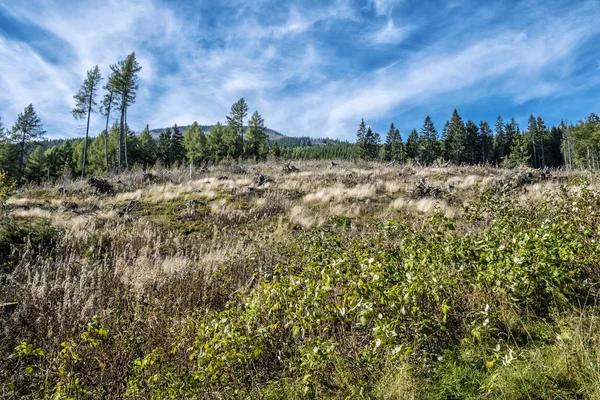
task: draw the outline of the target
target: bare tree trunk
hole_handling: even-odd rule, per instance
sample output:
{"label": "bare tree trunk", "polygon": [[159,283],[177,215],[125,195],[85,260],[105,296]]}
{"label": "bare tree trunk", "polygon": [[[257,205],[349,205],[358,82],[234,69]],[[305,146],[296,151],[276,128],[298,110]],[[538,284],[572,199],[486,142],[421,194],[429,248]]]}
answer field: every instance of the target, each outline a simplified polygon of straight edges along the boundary
{"label": "bare tree trunk", "polygon": [[105,132],[106,134],[104,139],[105,143],[105,158],[106,166],[107,172],[109,167],[108,148],[108,129],[110,113],[112,102],[113,94],[113,90],[111,89],[109,96],[109,101],[106,118],[106,125]]}
{"label": "bare tree trunk", "polygon": [[20,153],[19,170],[18,169],[17,187],[19,188],[21,187],[22,173],[23,166],[24,162],[25,142],[25,135],[23,132],[22,134],[21,149]]}
{"label": "bare tree trunk", "polygon": [[120,121],[119,136],[119,145],[118,168],[118,173],[122,172],[121,171],[123,158],[123,139],[124,119],[125,99],[125,95],[124,92],[122,96],[121,111]]}
{"label": "bare tree trunk", "polygon": [[87,160],[88,143],[89,133],[90,117],[91,115],[92,99],[93,90],[90,90],[90,93],[88,106],[87,119],[86,134],[85,139],[83,156],[82,169],[82,178],[85,177]]}
{"label": "bare tree trunk", "polygon": [[[125,160],[126,170],[128,170],[128,146],[127,148],[128,134],[127,130],[124,131],[124,142]],[[127,110],[125,107],[124,116],[125,127],[127,127],[127,120],[126,118],[127,114]]]}

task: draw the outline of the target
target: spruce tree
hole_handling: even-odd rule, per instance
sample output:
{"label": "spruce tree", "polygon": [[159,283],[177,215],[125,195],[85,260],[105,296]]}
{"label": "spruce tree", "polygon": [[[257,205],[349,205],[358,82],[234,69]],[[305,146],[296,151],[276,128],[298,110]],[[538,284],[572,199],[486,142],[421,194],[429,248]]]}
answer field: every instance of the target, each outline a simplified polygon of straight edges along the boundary
{"label": "spruce tree", "polygon": [[153,138],[150,133],[148,124],[142,131],[140,134],[138,141],[140,153],[140,157],[139,161],[142,165],[144,169],[152,166],[156,163],[157,153],[157,149],[156,144]]}
{"label": "spruce tree", "polygon": [[168,168],[172,166],[173,160],[172,146],[173,144],[172,137],[171,128],[166,128],[159,136],[157,150],[157,156],[158,160],[163,166]]}
{"label": "spruce tree", "polygon": [[61,172],[64,165],[61,164],[60,149],[55,145],[45,151],[44,155],[46,162],[46,175],[49,180],[58,178]]}
{"label": "spruce tree", "polygon": [[480,121],[479,128],[480,133],[481,155],[482,163],[486,164],[490,161],[493,155],[493,137],[491,128],[487,121]]}
{"label": "spruce tree", "polygon": [[366,157],[366,140],[367,128],[364,119],[361,119],[358,130],[357,131],[357,138],[356,142],[357,150],[357,154],[358,158],[362,158],[361,159]]}
{"label": "spruce tree", "polygon": [[378,159],[379,155],[379,151],[380,135],[373,131],[369,126],[365,135],[365,143],[364,148],[365,158],[369,160],[374,160]]}
{"label": "spruce tree", "polygon": [[29,181],[35,182],[39,184],[43,179],[46,174],[46,161],[45,157],[44,152],[41,146],[37,146],[29,157],[26,167],[26,176]]}
{"label": "spruce tree", "polygon": [[465,127],[465,149],[468,156],[468,160],[471,164],[475,164],[478,162],[479,156],[481,152],[481,138],[479,128],[472,120],[468,120]]}
{"label": "spruce tree", "polygon": [[406,144],[406,157],[412,161],[419,162],[420,158],[419,139],[419,135],[416,129],[413,129],[409,135]]}
{"label": "spruce tree", "polygon": [[246,149],[245,153],[247,157],[251,157],[255,159],[255,161],[266,158],[268,142],[268,136],[266,133],[266,127],[264,124],[264,120],[257,111],[255,111],[248,123],[248,128],[246,140]]}
{"label": "spruce tree", "polygon": [[425,119],[424,123],[419,140],[419,152],[421,155],[421,161],[425,164],[431,164],[440,156],[438,148],[437,131],[434,125],[432,120],[428,114]]}
{"label": "spruce tree", "polygon": [[223,140],[223,138],[225,135],[226,128],[219,122],[211,128],[207,136],[207,147],[212,157],[214,162],[218,162],[227,156],[227,148]]}
{"label": "spruce tree", "polygon": [[40,119],[37,115],[31,103],[24,110],[24,112],[19,114],[16,122],[13,128],[12,140],[18,147],[18,165],[17,186],[20,187],[23,174],[23,169],[28,145],[34,140],[40,138],[45,132]]}
{"label": "spruce tree", "polygon": [[176,123],[172,128],[172,137],[171,135],[172,144],[171,148],[172,160],[173,163],[179,165],[184,163],[186,155],[185,149],[183,145],[183,135]]}
{"label": "spruce tree", "polygon": [[449,160],[456,164],[460,164],[468,159],[465,157],[466,143],[466,129],[463,121],[456,109],[454,111],[448,127],[446,142]]}
{"label": "spruce tree", "polygon": [[83,152],[82,167],[82,178],[86,172],[87,156],[88,150],[90,118],[92,113],[96,111],[97,104],[95,99],[98,89],[98,85],[103,78],[97,65],[87,72],[87,76],[78,92],[74,97],[76,103],[72,113],[75,119],[81,119],[86,118],[87,120],[86,126],[85,145]]}
{"label": "spruce tree", "polygon": [[386,142],[384,148],[384,157],[386,161],[394,161],[399,162],[403,161],[403,145],[399,130],[392,123],[389,130],[386,138]]}

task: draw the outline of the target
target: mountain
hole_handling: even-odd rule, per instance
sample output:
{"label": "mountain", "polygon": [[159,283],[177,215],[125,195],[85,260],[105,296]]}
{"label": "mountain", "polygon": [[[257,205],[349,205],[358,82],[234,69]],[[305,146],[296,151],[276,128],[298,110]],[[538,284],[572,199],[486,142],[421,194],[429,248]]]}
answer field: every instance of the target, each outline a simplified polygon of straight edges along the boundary
{"label": "mountain", "polygon": [[[286,137],[282,134],[274,130],[267,128],[266,131],[269,137],[269,140],[276,141]],[[153,137],[157,139],[160,133],[164,132],[166,128],[158,128],[156,129],[151,129],[150,132]],[[212,125],[200,125],[200,127],[207,135],[209,130],[214,126]],[[188,126],[178,126],[183,135],[183,133]],[[244,126],[244,136],[248,128],[247,126]]]}

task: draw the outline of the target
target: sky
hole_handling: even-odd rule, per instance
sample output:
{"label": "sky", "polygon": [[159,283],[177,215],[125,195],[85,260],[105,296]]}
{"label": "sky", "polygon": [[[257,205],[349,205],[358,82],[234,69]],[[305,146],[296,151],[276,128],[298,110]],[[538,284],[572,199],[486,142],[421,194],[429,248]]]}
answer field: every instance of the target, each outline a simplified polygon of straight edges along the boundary
{"label": "sky", "polygon": [[[456,107],[463,119],[495,121],[498,115],[506,119],[513,117],[525,128],[528,115],[542,116],[548,125],[581,120],[591,112],[600,112],[600,0],[584,1],[527,0],[519,1],[340,0],[326,1],[229,0],[225,1],[107,0],[102,1],[0,0],[0,116],[5,127],[11,127],[17,116],[31,102],[44,124],[48,138],[80,137],[85,134],[85,123],[72,118],[73,99],[88,70],[98,64],[106,79],[111,66],[135,50],[141,69],[137,102],[127,111],[129,125],[138,132],[148,123],[151,129],[196,122],[208,125],[224,120],[234,102],[244,96],[252,113],[257,109],[269,127],[289,136],[325,137],[354,140],[361,118],[384,136],[393,121],[405,139],[412,128],[420,129],[427,114],[431,116],[439,132]],[[103,116],[93,114],[90,131],[93,137],[104,128]]]}

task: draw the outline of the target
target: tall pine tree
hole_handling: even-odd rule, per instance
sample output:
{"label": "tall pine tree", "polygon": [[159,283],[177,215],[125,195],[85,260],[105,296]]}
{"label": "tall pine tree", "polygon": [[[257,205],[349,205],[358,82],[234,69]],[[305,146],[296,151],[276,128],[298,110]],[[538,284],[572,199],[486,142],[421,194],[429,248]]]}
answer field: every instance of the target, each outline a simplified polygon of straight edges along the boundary
{"label": "tall pine tree", "polygon": [[466,161],[465,153],[466,131],[464,123],[456,109],[455,110],[448,126],[446,141],[446,151],[450,161],[456,164],[459,164]]}
{"label": "tall pine tree", "polygon": [[40,138],[45,132],[40,119],[34,109],[32,104],[29,104],[24,110],[24,112],[19,114],[16,122],[12,130],[13,131],[12,140],[18,147],[19,160],[18,165],[17,186],[20,187],[22,179],[24,163],[28,145],[34,140]]}
{"label": "tall pine tree", "polygon": [[248,128],[246,140],[246,156],[254,158],[257,161],[266,158],[268,142],[268,136],[266,133],[266,127],[264,124],[264,120],[257,111],[255,111],[248,123]]}
{"label": "tall pine tree", "polygon": [[427,115],[424,122],[419,139],[419,144],[421,157],[421,161],[427,165],[431,164],[440,156],[438,148],[437,131],[434,125],[432,120],[429,115]]}
{"label": "tall pine tree", "polygon": [[98,85],[103,78],[97,65],[87,72],[87,76],[78,92],[74,97],[76,103],[72,113],[75,119],[87,119],[86,127],[85,144],[83,152],[82,167],[82,177],[86,174],[86,169],[88,149],[90,118],[92,113],[96,111],[97,104],[95,99],[98,89]]}

